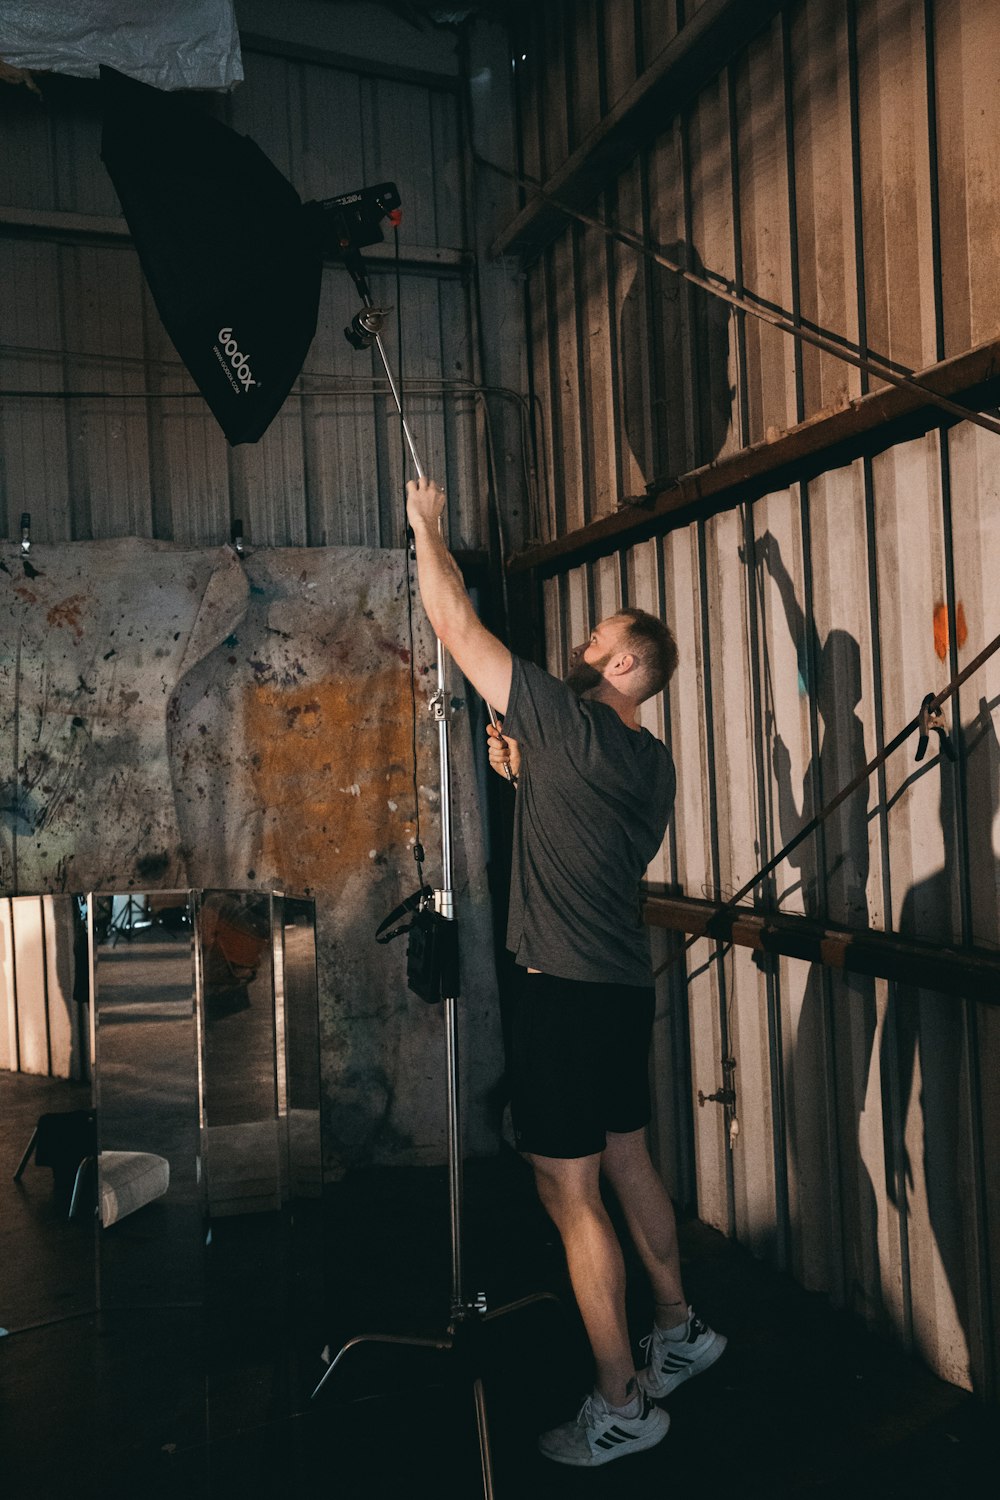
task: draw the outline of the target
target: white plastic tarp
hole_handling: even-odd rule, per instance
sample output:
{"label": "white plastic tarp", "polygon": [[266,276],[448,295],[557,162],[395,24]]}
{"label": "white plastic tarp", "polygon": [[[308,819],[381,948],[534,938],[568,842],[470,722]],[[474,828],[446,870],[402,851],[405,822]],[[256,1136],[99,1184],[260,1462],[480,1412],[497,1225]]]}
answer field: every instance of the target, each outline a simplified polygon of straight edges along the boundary
{"label": "white plastic tarp", "polygon": [[173,0],[167,5],[137,5],[134,0],[91,0],[82,7],[77,0],[8,0],[0,9],[0,58],[14,66],[31,72],[50,71],[95,78],[102,64],[160,89],[229,89],[243,78],[239,38],[232,0]]}

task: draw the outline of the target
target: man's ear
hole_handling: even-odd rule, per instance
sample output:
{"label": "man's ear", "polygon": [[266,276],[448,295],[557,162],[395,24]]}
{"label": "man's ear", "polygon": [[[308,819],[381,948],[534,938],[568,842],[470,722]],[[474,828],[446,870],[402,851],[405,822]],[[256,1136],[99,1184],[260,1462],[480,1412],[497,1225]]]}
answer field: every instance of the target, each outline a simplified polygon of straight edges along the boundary
{"label": "man's ear", "polygon": [[638,664],[638,659],[634,653],[626,651],[616,655],[609,664],[608,672],[613,676],[624,676],[635,668]]}

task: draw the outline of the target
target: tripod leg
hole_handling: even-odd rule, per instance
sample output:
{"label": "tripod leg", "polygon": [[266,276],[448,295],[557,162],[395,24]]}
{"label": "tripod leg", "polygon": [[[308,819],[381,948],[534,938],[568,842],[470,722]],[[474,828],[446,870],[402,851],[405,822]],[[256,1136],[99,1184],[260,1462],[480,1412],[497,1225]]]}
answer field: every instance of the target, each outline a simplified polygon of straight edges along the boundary
{"label": "tripod leg", "polygon": [[91,1157],[86,1157],[81,1160],[75,1176],[68,1213],[68,1218],[72,1219],[75,1215],[82,1184],[85,1174],[90,1164],[95,1160]]}
{"label": "tripod leg", "polygon": [[310,1399],[315,1399],[346,1354],[357,1345],[365,1343],[381,1343],[444,1350],[452,1348],[453,1342],[451,1338],[436,1339],[374,1334],[363,1334],[351,1338],[338,1352],[312,1393]]}
{"label": "tripod leg", "polygon": [[13,1178],[15,1182],[20,1180],[34,1150],[37,1140],[38,1130],[37,1125],[32,1133],[31,1137]]}
{"label": "tripod leg", "polygon": [[477,1377],[474,1382],[474,1393],[480,1453],[484,1500],[494,1500],[494,1490],[492,1460],[484,1391],[482,1379]]}
{"label": "tripod leg", "polygon": [[561,1306],[560,1300],[556,1294],[551,1292],[540,1292],[527,1295],[521,1298],[488,1311],[483,1316],[483,1322],[514,1312],[543,1301],[551,1301]]}

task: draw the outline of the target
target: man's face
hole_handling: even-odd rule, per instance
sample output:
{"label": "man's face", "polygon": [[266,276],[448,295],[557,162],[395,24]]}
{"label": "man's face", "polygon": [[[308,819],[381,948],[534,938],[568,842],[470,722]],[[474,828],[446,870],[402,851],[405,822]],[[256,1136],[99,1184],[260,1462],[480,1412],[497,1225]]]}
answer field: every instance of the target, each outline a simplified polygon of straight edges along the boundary
{"label": "man's face", "polygon": [[565,681],[580,698],[599,685],[603,679],[604,671],[611,659],[623,649],[623,637],[627,629],[626,622],[615,616],[606,619],[596,626],[588,641],[572,649],[570,659],[570,665]]}

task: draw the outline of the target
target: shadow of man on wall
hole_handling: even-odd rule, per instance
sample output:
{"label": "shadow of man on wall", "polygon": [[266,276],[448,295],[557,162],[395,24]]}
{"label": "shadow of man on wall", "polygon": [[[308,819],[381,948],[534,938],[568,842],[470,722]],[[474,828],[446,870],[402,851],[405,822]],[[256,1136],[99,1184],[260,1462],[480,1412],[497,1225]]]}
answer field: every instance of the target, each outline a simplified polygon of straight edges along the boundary
{"label": "shadow of man on wall", "polygon": [[[786,1059],[786,1124],[790,1171],[800,1174],[799,1190],[827,1191],[823,1184],[834,1184],[848,1231],[844,1236],[845,1289],[852,1304],[879,1313],[881,1277],[863,1257],[877,1254],[877,1208],[874,1187],[860,1152],[860,1125],[876,1031],[875,980],[846,973],[837,982],[849,1004],[849,1025],[834,1027],[829,1010],[823,967],[811,964],[792,1049]],[[756,556],[775,584],[797,655],[800,689],[813,699],[821,725],[818,751],[804,772],[800,801],[792,784],[791,756],[779,733],[773,736],[772,757],[781,844],[791,840],[833,795],[866,765],[864,727],[857,708],[862,696],[860,646],[849,632],[833,628],[821,643],[814,621],[804,613],[775,537],[769,531],[757,541]],[[868,786],[865,782],[824,825],[787,856],[800,875],[804,914],[859,928],[869,926],[867,890],[869,871]],[[827,1113],[816,1104],[822,1090],[816,1084],[834,1071],[840,1083],[838,1144],[826,1138]],[[827,1266],[813,1272],[829,1287],[839,1279],[834,1246],[826,1241]],[[818,1224],[836,1213],[832,1202],[825,1209],[815,1204]],[[839,1066],[834,1065],[833,1048],[840,1052]]]}
{"label": "shadow of man on wall", "polygon": [[[898,983],[891,987],[880,1055],[883,1081],[896,1074],[899,1092],[897,1130],[885,1132],[886,1195],[908,1222],[911,1299],[915,1306],[935,1304],[933,1257],[915,1235],[924,1212],[973,1364],[976,1332],[970,1248],[976,1239],[971,1217],[974,1194],[969,1123],[968,1072],[977,1060],[969,1057],[966,1005],[960,998]],[[997,946],[996,895],[999,864],[993,846],[993,828],[1000,801],[1000,746],[989,703],[981,699],[979,714],[961,730],[966,788],[965,838],[971,900],[971,942],[984,946]],[[944,856],[941,868],[909,888],[902,902],[898,926],[901,935],[953,945],[962,935],[959,767],[941,758],[937,763]],[[919,1112],[920,1161],[914,1163],[906,1146],[914,1134],[913,1108]],[[934,1317],[935,1335],[947,1337],[945,1317]],[[917,774],[934,774],[935,761]],[[915,1331],[928,1320],[913,1316]],[[896,795],[901,795],[915,778],[910,778]]]}

